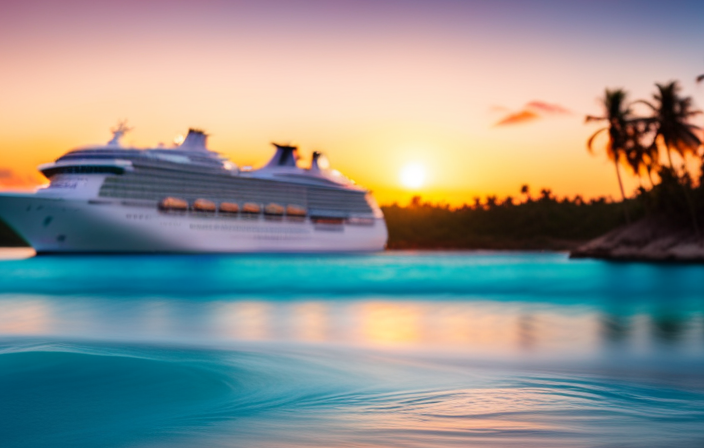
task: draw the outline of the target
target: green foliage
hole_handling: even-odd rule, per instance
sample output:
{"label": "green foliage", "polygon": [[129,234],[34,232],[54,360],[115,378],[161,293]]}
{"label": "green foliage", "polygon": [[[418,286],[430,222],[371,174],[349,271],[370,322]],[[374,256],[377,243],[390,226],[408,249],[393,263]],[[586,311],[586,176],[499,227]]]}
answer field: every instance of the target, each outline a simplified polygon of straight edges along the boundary
{"label": "green foliage", "polygon": [[[661,181],[649,191],[641,189],[638,196],[638,200],[648,215],[655,215],[667,217],[672,222],[683,226],[690,225],[694,226],[696,222],[704,222],[704,188],[701,183],[704,179],[704,174],[695,182],[689,173],[685,171],[680,176],[672,169],[668,167],[662,167],[658,172]],[[704,163],[702,169],[704,170]]]}
{"label": "green foliage", "polygon": [[[406,207],[395,205],[383,207],[389,231],[388,247],[392,249],[473,249],[564,250],[598,236],[624,223],[623,203],[613,203],[602,198],[586,202],[579,197],[558,199],[552,196],[550,190],[544,188],[539,199],[516,204],[506,200],[500,201],[493,196],[488,197],[485,202],[452,210],[446,206],[416,202]],[[634,216],[643,216],[644,210],[639,200],[631,200],[626,203]]]}
{"label": "green foliage", "polygon": [[[587,140],[587,145],[590,150],[596,136],[603,131],[609,131],[607,154],[615,163],[619,183],[624,200],[626,200],[620,176],[619,163],[625,163],[640,178],[642,171],[646,172],[653,188],[649,193],[642,186],[638,201],[648,212],[680,225],[684,215],[688,215],[689,221],[696,234],[701,237],[700,224],[704,200],[702,196],[701,179],[696,184],[684,163],[679,173],[673,164],[671,153],[676,152],[685,161],[690,157],[698,158],[704,164],[704,156],[698,152],[703,143],[697,133],[702,129],[691,123],[692,119],[703,112],[694,109],[691,97],[680,96],[681,87],[676,80],[665,84],[656,84],[657,91],[653,96],[653,102],[642,100],[636,101],[651,108],[650,116],[633,117],[631,106],[625,102],[627,94],[622,89],[606,90],[604,102],[605,115],[600,117],[587,116],[586,121],[608,121],[608,127],[599,130]],[[653,171],[658,171],[660,183],[654,186],[652,176]],[[659,163],[663,155],[667,156],[668,166],[664,167]],[[628,218],[628,206],[623,210]]]}

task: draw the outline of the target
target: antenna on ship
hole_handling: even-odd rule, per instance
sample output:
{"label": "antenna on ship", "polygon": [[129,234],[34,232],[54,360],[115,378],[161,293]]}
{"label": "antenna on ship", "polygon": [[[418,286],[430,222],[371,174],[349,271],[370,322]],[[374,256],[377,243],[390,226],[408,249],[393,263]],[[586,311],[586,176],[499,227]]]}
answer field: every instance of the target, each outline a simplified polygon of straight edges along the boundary
{"label": "antenna on ship", "polygon": [[127,126],[127,120],[123,120],[118,123],[117,128],[112,128],[111,131],[113,134],[113,138],[108,142],[108,146],[120,146],[120,139],[127,133],[134,128]]}

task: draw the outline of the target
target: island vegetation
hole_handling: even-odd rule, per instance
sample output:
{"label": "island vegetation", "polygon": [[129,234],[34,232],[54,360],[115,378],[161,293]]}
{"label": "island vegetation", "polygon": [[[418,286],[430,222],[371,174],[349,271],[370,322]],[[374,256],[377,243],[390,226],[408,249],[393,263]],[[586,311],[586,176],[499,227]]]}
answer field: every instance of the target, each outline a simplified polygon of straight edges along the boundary
{"label": "island vegetation", "polygon": [[[691,97],[681,96],[679,82],[673,81],[665,84],[656,84],[656,90],[651,99],[628,102],[628,94],[622,89],[606,90],[603,99],[603,114],[599,116],[586,116],[586,122],[602,121],[607,125],[596,131],[588,141],[587,146],[591,151],[598,136],[603,133],[607,136],[603,149],[614,165],[621,191],[624,217],[629,225],[615,230],[573,251],[572,256],[618,259],[704,261],[704,243],[702,225],[704,221],[704,155],[702,151],[701,128],[692,123],[692,119],[703,112],[693,109]],[[640,181],[637,199],[644,212],[644,216],[631,216],[632,210],[623,188],[621,178],[622,166],[631,171]],[[639,106],[645,108],[646,114],[637,115],[633,110]],[[673,153],[678,155],[679,165],[673,161]]]}
{"label": "island vegetation", "polygon": [[[498,198],[492,195],[483,198],[475,198],[474,202],[454,209],[447,205],[424,202],[417,196],[406,206],[394,205],[382,207],[386,218],[389,231],[388,248],[393,249],[487,249],[510,250],[565,250],[570,249],[626,223],[621,204],[604,197],[586,200],[579,196],[558,198],[547,188],[541,189],[538,195],[532,197],[528,184],[521,187],[522,197],[518,200],[512,197]],[[642,215],[642,205],[636,201],[630,201],[634,214]]]}

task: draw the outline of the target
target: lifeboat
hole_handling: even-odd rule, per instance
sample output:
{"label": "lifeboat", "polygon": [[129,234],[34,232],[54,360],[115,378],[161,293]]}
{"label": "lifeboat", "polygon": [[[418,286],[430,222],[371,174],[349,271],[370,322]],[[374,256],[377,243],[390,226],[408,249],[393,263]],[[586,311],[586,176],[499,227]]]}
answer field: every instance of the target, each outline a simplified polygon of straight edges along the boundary
{"label": "lifeboat", "polygon": [[258,214],[261,212],[261,208],[259,204],[255,203],[245,203],[242,208],[242,212],[248,214]]}
{"label": "lifeboat", "polygon": [[264,209],[264,213],[267,215],[280,216],[284,214],[284,207],[278,204],[274,203],[269,203],[271,204],[266,205]]}
{"label": "lifeboat", "polygon": [[316,217],[311,219],[314,224],[331,225],[337,226],[340,225],[344,224],[344,219],[335,217]]}
{"label": "lifeboat", "polygon": [[237,203],[223,202],[221,202],[219,208],[219,212],[222,214],[231,214],[229,215],[237,214],[239,211],[239,206]]}
{"label": "lifeboat", "polygon": [[188,201],[181,199],[172,197],[168,197],[159,202],[159,209],[165,211],[188,211]]}
{"label": "lifeboat", "polygon": [[210,200],[202,199],[197,199],[193,204],[193,210],[199,212],[214,213],[216,210],[216,204]]}
{"label": "lifeboat", "polygon": [[286,214],[287,216],[298,217],[302,217],[306,216],[307,213],[305,208],[295,205],[288,205],[286,208]]}
{"label": "lifeboat", "polygon": [[299,222],[304,222],[307,212],[305,208],[295,205],[288,205],[286,208],[286,218],[288,221]]}
{"label": "lifeboat", "polygon": [[364,226],[372,226],[376,223],[375,222],[373,218],[363,218],[356,217],[352,218],[349,218],[346,220],[346,224]]}

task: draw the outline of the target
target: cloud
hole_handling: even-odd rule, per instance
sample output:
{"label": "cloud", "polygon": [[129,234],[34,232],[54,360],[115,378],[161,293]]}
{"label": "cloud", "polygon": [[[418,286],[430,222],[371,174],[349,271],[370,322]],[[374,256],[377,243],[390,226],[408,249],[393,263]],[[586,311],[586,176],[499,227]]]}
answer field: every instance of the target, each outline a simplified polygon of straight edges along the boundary
{"label": "cloud", "polygon": [[500,126],[513,125],[521,123],[524,123],[536,120],[541,117],[537,114],[529,110],[522,110],[522,111],[510,114],[495,124],[495,126]]}
{"label": "cloud", "polygon": [[525,106],[527,110],[528,109],[542,112],[546,114],[557,115],[570,115],[573,113],[571,111],[564,107],[556,104],[552,104],[540,101],[531,101]]}
{"label": "cloud", "polygon": [[560,105],[534,100],[535,101],[528,102],[521,110],[510,113],[495,124],[495,126],[507,126],[536,121],[546,117],[572,115],[572,112],[568,109]]}

